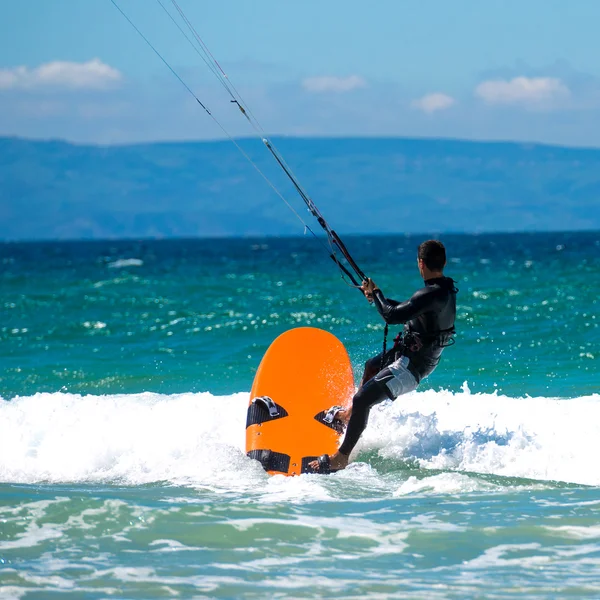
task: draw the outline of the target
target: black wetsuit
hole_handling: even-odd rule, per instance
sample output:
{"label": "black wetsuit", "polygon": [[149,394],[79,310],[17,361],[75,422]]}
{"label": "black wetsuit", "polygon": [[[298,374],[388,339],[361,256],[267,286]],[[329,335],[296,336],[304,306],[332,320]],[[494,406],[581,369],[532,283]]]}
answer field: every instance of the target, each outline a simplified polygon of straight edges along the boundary
{"label": "black wetsuit", "polygon": [[347,455],[351,452],[366,427],[370,408],[383,400],[395,397],[386,384],[395,376],[388,367],[402,355],[410,359],[407,368],[413,376],[417,384],[434,370],[438,363],[444,348],[451,343],[456,311],[456,296],[457,290],[451,278],[439,277],[425,281],[425,287],[419,290],[406,302],[402,302],[386,299],[380,290],[376,290],[373,295],[375,306],[388,325],[405,324],[402,335],[397,338],[394,347],[384,355],[380,354],[366,362],[362,386],[353,398],[352,413],[340,452]]}

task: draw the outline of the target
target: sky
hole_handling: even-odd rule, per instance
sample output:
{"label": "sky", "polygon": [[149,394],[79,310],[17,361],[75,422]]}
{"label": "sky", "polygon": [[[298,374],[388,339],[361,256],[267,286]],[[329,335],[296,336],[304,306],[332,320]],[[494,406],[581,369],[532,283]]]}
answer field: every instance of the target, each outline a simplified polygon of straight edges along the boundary
{"label": "sky", "polygon": [[[279,0],[176,0],[264,128],[272,135],[441,137],[480,140],[509,140],[600,147],[600,0],[374,0],[306,0],[294,2]],[[0,0],[0,135],[64,139],[80,143],[115,144],[169,140],[216,139],[225,135],[109,0]],[[253,133],[219,83],[163,9],[178,16],[170,0],[115,0],[231,136],[247,136]]]}

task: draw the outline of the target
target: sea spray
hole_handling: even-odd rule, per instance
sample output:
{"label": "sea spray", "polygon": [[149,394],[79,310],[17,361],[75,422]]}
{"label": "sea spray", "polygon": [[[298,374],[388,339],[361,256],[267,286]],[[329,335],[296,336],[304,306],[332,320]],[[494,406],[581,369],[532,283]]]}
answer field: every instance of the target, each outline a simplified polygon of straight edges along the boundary
{"label": "sea spray", "polygon": [[[0,479],[6,482],[32,483],[47,482],[109,482],[135,485],[159,482],[232,491],[270,485],[256,462],[244,457],[247,392],[218,397],[208,392],[170,395],[150,393],[100,396],[52,393],[0,401]],[[600,485],[600,473],[593,458],[600,453],[600,399],[598,395],[565,400],[557,398],[511,398],[496,394],[471,394],[466,385],[460,393],[428,390],[416,392],[373,408],[368,426],[353,455],[354,464],[349,472],[363,479],[357,463],[372,463],[377,477],[371,483],[375,494],[390,473],[410,477],[415,464],[426,474],[427,470],[481,474],[592,485]],[[385,460],[382,469],[376,468],[379,459]]]}

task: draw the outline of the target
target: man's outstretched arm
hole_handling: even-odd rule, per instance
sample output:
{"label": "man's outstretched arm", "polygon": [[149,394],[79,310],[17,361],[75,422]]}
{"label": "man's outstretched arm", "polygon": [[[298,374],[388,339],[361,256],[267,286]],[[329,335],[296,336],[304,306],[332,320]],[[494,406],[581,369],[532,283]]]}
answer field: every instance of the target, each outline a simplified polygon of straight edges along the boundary
{"label": "man's outstretched arm", "polygon": [[428,309],[430,304],[429,294],[421,290],[417,291],[408,301],[400,302],[388,299],[384,296],[380,289],[374,288],[372,295],[374,304],[386,323],[389,324],[403,324],[420,315]]}

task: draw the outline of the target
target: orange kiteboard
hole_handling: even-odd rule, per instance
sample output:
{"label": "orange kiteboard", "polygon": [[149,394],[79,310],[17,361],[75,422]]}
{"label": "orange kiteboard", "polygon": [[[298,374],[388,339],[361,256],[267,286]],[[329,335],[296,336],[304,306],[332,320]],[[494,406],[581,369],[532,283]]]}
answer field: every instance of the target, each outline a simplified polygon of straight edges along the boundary
{"label": "orange kiteboard", "polygon": [[346,350],[341,342],[332,334],[324,330],[308,327],[291,329],[277,337],[265,354],[258,368],[251,391],[247,417],[246,434],[246,449],[247,455],[260,461],[266,471],[272,474],[296,475],[313,471],[308,467],[308,463],[324,453],[333,454],[337,449],[341,432],[340,423],[326,414],[333,405],[347,406],[350,402],[354,391],[352,367]]}

